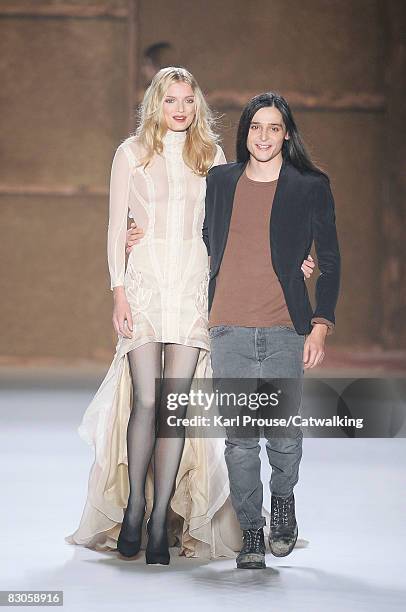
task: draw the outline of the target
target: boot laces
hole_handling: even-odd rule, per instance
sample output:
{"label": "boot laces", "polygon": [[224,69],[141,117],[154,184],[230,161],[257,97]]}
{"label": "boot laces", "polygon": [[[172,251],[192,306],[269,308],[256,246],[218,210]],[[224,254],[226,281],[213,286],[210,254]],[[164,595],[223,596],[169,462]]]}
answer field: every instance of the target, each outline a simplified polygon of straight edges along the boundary
{"label": "boot laces", "polygon": [[250,530],[244,531],[243,535],[245,547],[256,552],[261,552],[262,540],[261,536],[263,532],[262,528],[256,530]]}
{"label": "boot laces", "polygon": [[293,495],[288,498],[282,498],[275,495],[272,500],[272,526],[280,525],[284,525],[288,526],[290,524],[290,520],[293,516]]}

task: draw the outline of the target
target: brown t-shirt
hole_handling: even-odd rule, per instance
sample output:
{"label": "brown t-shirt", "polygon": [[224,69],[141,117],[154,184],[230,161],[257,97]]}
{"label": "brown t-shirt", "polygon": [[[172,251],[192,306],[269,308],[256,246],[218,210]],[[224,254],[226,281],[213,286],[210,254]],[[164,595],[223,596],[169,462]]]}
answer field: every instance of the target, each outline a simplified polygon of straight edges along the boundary
{"label": "brown t-shirt", "polygon": [[273,268],[271,258],[269,231],[270,215],[277,184],[277,180],[269,182],[260,182],[249,179],[244,171],[237,184],[227,242],[220,268],[216,280],[216,288],[209,318],[209,327],[220,325],[233,325],[245,327],[268,327],[279,325],[294,327],[288,311],[282,288]]}

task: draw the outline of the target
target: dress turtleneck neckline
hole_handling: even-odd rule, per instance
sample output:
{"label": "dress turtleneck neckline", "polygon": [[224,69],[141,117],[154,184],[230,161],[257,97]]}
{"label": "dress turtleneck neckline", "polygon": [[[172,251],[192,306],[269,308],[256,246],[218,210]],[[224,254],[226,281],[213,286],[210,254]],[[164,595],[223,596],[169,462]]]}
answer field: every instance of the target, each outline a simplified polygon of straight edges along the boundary
{"label": "dress turtleneck neckline", "polygon": [[185,142],[186,138],[186,131],[173,131],[168,129],[166,133],[163,138],[163,142],[166,147],[178,147],[182,148]]}

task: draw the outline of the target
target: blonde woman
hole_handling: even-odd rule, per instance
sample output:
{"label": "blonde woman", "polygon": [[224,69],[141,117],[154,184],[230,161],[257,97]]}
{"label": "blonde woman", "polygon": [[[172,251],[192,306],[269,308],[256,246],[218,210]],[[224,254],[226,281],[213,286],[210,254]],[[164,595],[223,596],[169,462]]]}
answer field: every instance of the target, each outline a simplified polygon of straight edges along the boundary
{"label": "blonde woman", "polygon": [[[142,104],[140,125],[135,136],[127,138],[116,150],[111,170],[108,240],[108,259],[114,302],[113,323],[119,337],[113,362],[102,384],[84,416],[79,429],[80,435],[95,447],[95,461],[90,474],[88,496],[80,525],[76,532],[66,538],[68,542],[99,549],[118,549],[126,558],[137,554],[146,535],[143,531],[144,517],[149,514],[146,562],[168,564],[167,509],[172,497],[172,508],[182,520],[171,529],[171,536],[177,535],[182,544],[181,553],[188,555],[233,556],[233,537],[238,548],[238,527],[229,504],[223,505],[228,496],[227,475],[222,459],[222,444],[218,441],[188,440],[186,447],[182,430],[170,438],[158,437],[155,430],[156,417],[169,392],[188,392],[193,378],[210,376],[209,345],[207,321],[208,255],[202,236],[206,174],[211,166],[225,162],[223,151],[216,143],[212,115],[193,76],[184,68],[165,68],[157,73],[146,93]],[[128,211],[146,231],[124,266]],[[229,524],[230,533],[235,529],[228,544],[223,541],[212,522],[215,513]],[[156,398],[155,379],[162,380],[160,398]],[[177,488],[173,490],[178,475]]]}
{"label": "blonde woman", "polygon": [[[193,379],[211,377],[207,324],[208,257],[202,234],[207,173],[211,166],[227,162],[213,130],[213,118],[195,78],[185,69],[171,67],[159,70],[145,94],[137,134],[124,140],[115,153],[111,170],[108,242],[108,260],[114,301],[113,324],[119,336],[114,359],[105,378],[83,418],[78,432],[95,450],[95,460],[89,478],[88,496],[80,524],[75,533],[65,539],[69,542],[103,550],[117,549],[124,557],[134,557],[146,541],[146,563],[170,564],[168,544],[177,540],[181,543],[180,553],[188,556],[233,557],[240,547],[241,533],[229,499],[228,477],[223,455],[224,440],[184,438],[184,429],[178,428],[175,436],[169,438],[157,436],[156,421],[169,393],[189,392]],[[127,220],[129,212],[143,231],[125,266]],[[160,393],[155,390],[155,379],[161,380]],[[149,516],[146,534],[144,519]]]}

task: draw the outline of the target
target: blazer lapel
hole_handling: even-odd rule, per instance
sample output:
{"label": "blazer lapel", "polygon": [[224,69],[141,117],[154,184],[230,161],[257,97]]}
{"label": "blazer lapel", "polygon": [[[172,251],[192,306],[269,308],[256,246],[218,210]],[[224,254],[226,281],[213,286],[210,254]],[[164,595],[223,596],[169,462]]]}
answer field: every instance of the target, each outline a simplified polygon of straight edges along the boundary
{"label": "blazer lapel", "polygon": [[272,226],[272,221],[277,220],[282,209],[284,198],[285,200],[286,189],[288,182],[288,180],[290,165],[286,160],[283,160],[280,171],[277,184],[272,206],[270,220],[270,231]]}
{"label": "blazer lapel", "polygon": [[229,167],[222,185],[220,199],[216,208],[216,215],[215,224],[219,232],[219,257],[216,269],[211,272],[211,278],[217,274],[224,252],[228,236],[233,207],[234,198],[237,184],[240,177],[245,169],[247,162],[240,163],[236,163]]}

